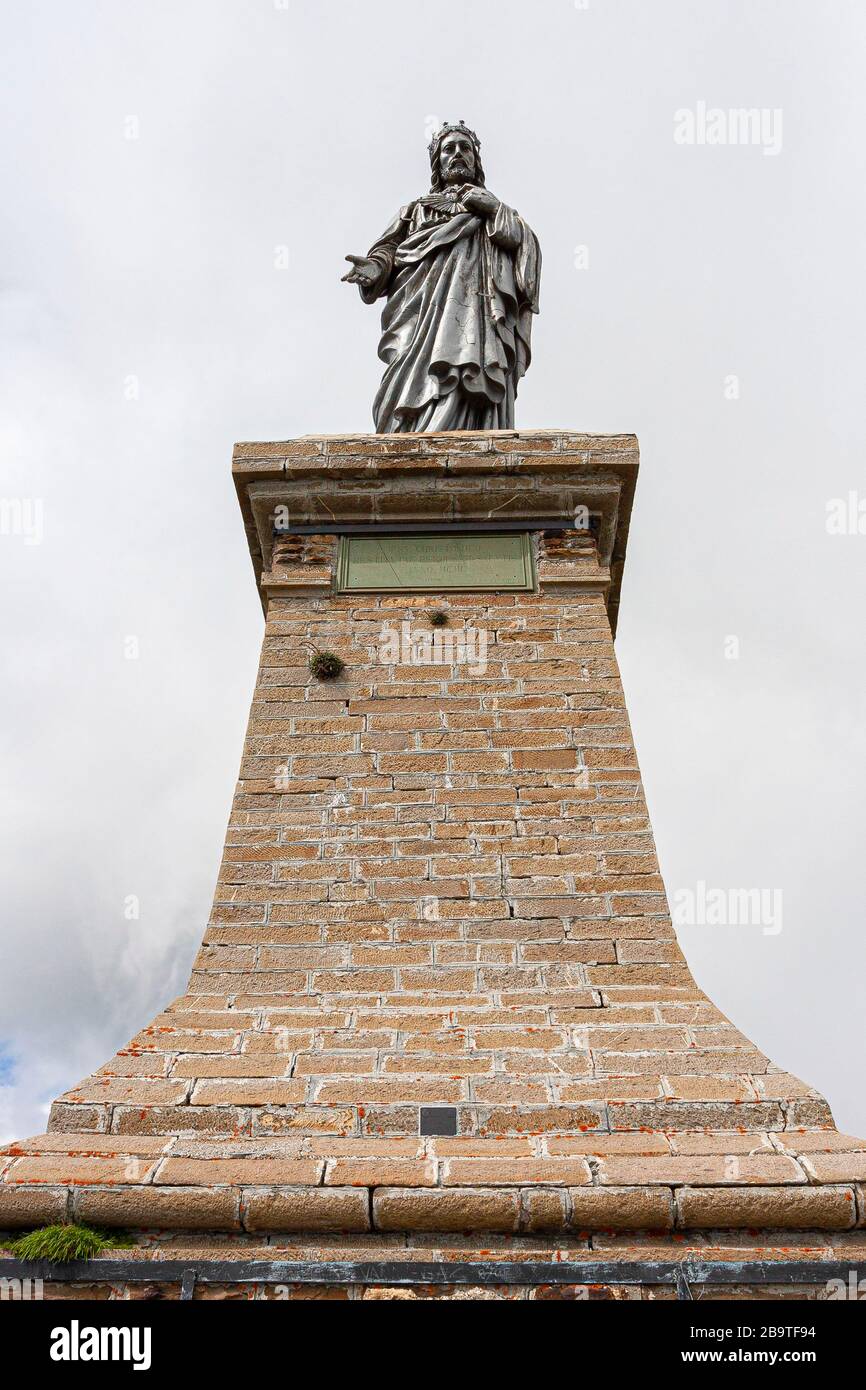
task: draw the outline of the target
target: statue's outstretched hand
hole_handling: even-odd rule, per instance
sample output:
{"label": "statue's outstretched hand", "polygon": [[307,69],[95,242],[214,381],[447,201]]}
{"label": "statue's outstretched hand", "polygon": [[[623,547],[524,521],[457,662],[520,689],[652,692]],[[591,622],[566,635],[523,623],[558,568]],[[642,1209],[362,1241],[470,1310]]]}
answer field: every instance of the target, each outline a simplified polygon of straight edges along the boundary
{"label": "statue's outstretched hand", "polygon": [[351,255],[347,255],[345,259],[352,263],[352,269],[342,277],[341,281],[360,284],[366,287],[373,285],[380,274],[381,268],[378,262],[369,258]]}

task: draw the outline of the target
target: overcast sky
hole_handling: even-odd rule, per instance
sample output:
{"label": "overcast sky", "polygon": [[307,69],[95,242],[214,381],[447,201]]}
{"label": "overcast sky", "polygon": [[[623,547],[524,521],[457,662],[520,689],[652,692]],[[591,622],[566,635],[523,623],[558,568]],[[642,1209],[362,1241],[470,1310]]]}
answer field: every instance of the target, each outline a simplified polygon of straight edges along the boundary
{"label": "overcast sky", "polygon": [[[184,985],[208,915],[256,668],[263,623],[229,471],[232,442],[371,429],[379,314],[340,280],[345,252],[363,253],[402,204],[428,188],[427,139],[438,120],[464,118],[481,135],[488,185],[536,229],[545,256],[534,359],[517,401],[518,426],[637,433],[642,453],[617,646],[668,892],[697,886],[782,890],[783,928],[687,926],[680,938],[701,987],[775,1060],[827,1094],[840,1128],[866,1134],[864,916],[864,578],[866,535],[827,533],[827,502],[866,494],[863,240],[866,14],[862,0],[470,0],[104,0],[5,5],[0,35],[2,496],[15,502],[2,523],[2,933],[0,951],[0,1134],[17,1138],[43,1130],[50,1099],[101,1064]],[[756,140],[708,143],[705,110],[763,109]],[[124,915],[130,894],[141,900],[138,921]]]}

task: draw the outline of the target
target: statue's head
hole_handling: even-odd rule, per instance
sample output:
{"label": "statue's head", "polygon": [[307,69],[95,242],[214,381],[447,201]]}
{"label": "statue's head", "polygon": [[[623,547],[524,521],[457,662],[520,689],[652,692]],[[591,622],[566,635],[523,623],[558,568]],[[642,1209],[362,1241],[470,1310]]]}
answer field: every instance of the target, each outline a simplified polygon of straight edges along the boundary
{"label": "statue's head", "polygon": [[444,124],[434,136],[429,147],[431,166],[431,191],[438,192],[450,185],[458,185],[467,183],[484,184],[485,178],[480,156],[480,142],[476,134],[461,121],[456,124]]}

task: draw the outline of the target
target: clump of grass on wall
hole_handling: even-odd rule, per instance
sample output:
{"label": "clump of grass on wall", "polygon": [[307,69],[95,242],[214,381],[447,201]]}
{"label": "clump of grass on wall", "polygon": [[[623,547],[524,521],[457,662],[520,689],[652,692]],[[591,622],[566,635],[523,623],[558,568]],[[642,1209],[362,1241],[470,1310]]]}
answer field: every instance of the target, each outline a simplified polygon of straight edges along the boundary
{"label": "clump of grass on wall", "polygon": [[52,1225],[37,1229],[18,1238],[9,1247],[16,1258],[27,1261],[45,1260],[50,1263],[67,1263],[73,1261],[91,1259],[106,1249],[127,1247],[133,1244],[131,1238],[119,1232],[103,1232],[80,1224],[71,1223]]}
{"label": "clump of grass on wall", "polygon": [[344,669],[345,664],[341,658],[335,653],[323,651],[317,651],[310,657],[309,668],[313,676],[322,680],[332,680],[338,677]]}

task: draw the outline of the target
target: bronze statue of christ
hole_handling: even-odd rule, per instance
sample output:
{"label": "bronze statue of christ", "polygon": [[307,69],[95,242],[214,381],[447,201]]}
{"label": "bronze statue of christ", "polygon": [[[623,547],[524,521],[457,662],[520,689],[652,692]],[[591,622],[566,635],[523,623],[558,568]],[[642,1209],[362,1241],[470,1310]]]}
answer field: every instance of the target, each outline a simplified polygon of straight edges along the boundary
{"label": "bronze statue of christ", "polygon": [[403,207],[366,256],[347,256],[353,267],[342,279],[357,284],[365,304],[386,296],[378,355],[387,366],[372,409],[377,433],[513,428],[516,389],[530,362],[532,315],[538,312],[541,253],[536,236],[525,221],[486,188],[478,137],[461,122],[442,126],[429,146],[432,179],[430,192]]}

